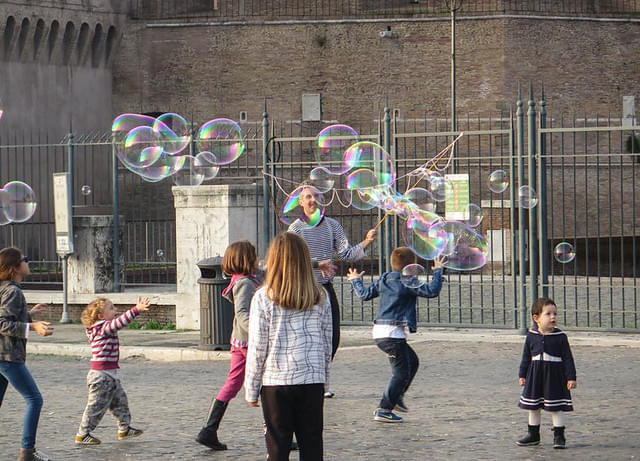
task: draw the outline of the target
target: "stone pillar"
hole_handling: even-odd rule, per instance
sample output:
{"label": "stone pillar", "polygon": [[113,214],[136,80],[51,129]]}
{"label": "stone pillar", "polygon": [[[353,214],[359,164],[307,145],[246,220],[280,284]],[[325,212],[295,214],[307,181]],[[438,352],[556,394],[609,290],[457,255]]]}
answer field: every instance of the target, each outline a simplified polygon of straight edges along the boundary
{"label": "stone pillar", "polygon": [[196,263],[202,259],[215,256],[222,256],[228,245],[236,241],[245,239],[250,241],[257,247],[259,256],[265,254],[265,243],[263,239],[263,202],[262,185],[231,184],[227,185],[173,186],[174,202],[176,213],[176,230],[177,286],[178,300],[176,304],[176,328],[198,329],[200,324],[199,295],[199,287],[197,283],[200,273]]}
{"label": "stone pillar", "polygon": [[[68,258],[68,287],[69,293],[105,293],[114,292],[113,275],[113,250],[114,246],[113,235],[113,216],[106,215],[98,216],[73,216],[73,224],[75,253]],[[124,219],[121,215],[120,220],[122,230]],[[124,268],[124,262],[121,260],[121,268]],[[119,239],[122,244],[122,232]]]}

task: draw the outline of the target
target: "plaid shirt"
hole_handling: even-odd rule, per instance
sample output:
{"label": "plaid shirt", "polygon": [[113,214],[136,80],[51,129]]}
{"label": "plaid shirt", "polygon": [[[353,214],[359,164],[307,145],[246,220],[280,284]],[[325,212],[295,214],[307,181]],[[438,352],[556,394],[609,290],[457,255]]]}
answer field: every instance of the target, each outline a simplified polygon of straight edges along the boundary
{"label": "plaid shirt", "polygon": [[248,348],[244,386],[246,401],[251,402],[258,401],[261,385],[289,385],[323,383],[328,381],[332,347],[332,324],[330,304],[327,293],[321,303],[306,311],[300,311],[281,308],[266,297],[266,287],[261,287],[253,297],[250,310]]}

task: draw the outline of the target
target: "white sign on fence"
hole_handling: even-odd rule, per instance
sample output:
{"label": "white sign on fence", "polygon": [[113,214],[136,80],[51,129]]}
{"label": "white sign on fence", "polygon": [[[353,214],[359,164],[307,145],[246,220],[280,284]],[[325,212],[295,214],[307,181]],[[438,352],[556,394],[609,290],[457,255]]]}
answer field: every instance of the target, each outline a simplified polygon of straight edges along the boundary
{"label": "white sign on fence", "polygon": [[56,243],[56,252],[62,257],[74,253],[72,219],[72,210],[70,180],[70,173],[54,173],[53,178],[55,223]]}

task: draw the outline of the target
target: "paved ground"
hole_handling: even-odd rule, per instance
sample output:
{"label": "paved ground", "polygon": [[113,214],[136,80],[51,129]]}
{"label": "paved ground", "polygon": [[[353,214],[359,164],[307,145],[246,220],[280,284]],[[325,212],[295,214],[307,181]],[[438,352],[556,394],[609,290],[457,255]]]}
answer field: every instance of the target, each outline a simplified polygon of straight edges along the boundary
{"label": "paved ground", "polygon": [[[363,331],[356,333],[345,332],[345,343],[349,345],[339,352],[333,368],[332,386],[338,395],[325,403],[325,460],[524,460],[624,460],[640,458],[640,441],[637,434],[637,416],[639,412],[638,383],[640,355],[632,340],[628,346],[591,346],[582,344],[601,344],[598,337],[573,341],[579,387],[573,394],[576,411],[568,417],[568,448],[565,452],[551,449],[550,417],[543,415],[542,446],[530,448],[517,447],[513,442],[526,431],[526,413],[516,407],[519,391],[516,372],[523,340],[506,333],[477,332],[451,342],[451,336],[423,333],[413,345],[421,359],[421,368],[406,401],[411,409],[403,424],[392,425],[372,422],[372,412],[390,374],[386,360],[376,348],[368,345]],[[45,398],[37,445],[57,460],[194,460],[206,459],[235,460],[264,460],[266,454],[262,437],[260,409],[247,408],[242,397],[231,402],[219,435],[231,448],[226,452],[212,452],[192,442],[205,417],[209,401],[224,380],[228,365],[226,361],[157,362],[138,358],[125,359],[121,364],[123,380],[130,399],[134,425],[144,428],[147,432],[136,441],[116,442],[114,419],[108,414],[94,434],[104,440],[99,447],[75,448],[73,439],[86,399],[84,380],[88,366],[87,359],[32,354],[28,362]],[[12,460],[18,451],[24,404],[20,396],[10,388],[0,409],[0,460]],[[624,339],[606,344],[625,344]]]}

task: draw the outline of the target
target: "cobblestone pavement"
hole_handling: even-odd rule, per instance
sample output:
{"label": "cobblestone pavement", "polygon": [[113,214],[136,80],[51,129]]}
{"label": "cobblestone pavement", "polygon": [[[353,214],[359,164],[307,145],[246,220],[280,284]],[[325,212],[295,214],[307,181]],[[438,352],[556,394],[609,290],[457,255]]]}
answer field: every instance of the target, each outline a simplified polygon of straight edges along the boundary
{"label": "cobblestone pavement", "polygon": [[[568,416],[567,432],[568,450],[553,450],[550,417],[543,413],[542,443],[539,447],[519,448],[513,442],[527,431],[526,413],[516,407],[519,394],[516,375],[522,344],[420,341],[413,344],[421,360],[421,367],[405,402],[411,408],[402,425],[372,422],[372,414],[390,373],[385,357],[373,346],[350,347],[340,351],[333,368],[332,385],[337,397],[325,402],[325,459],[330,460],[565,460],[624,460],[640,458],[637,417],[639,412],[638,383],[640,360],[638,349],[623,347],[574,346],[579,388],[572,392],[576,411]],[[211,452],[192,441],[204,420],[210,399],[223,383],[228,365],[225,361],[172,363],[152,362],[136,358],[123,361],[121,373],[129,398],[133,417],[132,424],[147,431],[140,438],[125,442],[116,442],[116,424],[109,413],[94,433],[104,442],[96,447],[75,447],[72,441],[87,398],[84,380],[89,365],[86,359],[33,355],[28,362],[45,399],[38,435],[38,446],[56,460],[264,460],[266,453],[262,434],[260,409],[248,408],[240,396],[231,402],[218,435],[231,448],[225,452]],[[0,410],[0,460],[14,460],[18,451],[24,407],[23,399],[10,387]]]}

